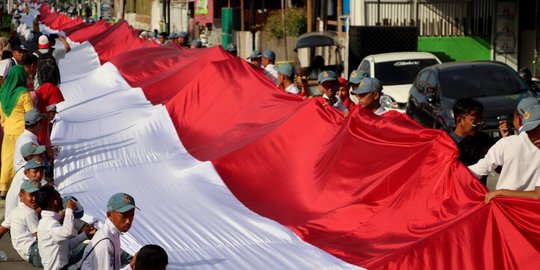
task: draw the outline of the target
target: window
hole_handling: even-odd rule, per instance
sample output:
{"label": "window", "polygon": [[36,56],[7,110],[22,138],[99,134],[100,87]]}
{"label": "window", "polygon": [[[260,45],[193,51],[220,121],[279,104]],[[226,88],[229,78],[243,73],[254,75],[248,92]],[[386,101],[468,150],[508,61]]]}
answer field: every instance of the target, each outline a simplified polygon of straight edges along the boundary
{"label": "window", "polygon": [[370,65],[368,60],[364,60],[364,62],[363,60],[359,67],[359,70],[361,70],[367,73],[368,74],[372,73],[370,71]]}
{"label": "window", "polygon": [[439,75],[441,90],[444,96],[454,99],[467,97],[500,96],[520,93],[528,90],[527,86],[510,67],[495,65],[487,65],[471,65],[453,68],[441,71]]}
{"label": "window", "polygon": [[384,62],[375,63],[375,77],[381,81],[383,85],[393,85],[408,84],[412,84],[419,71],[426,67],[439,63],[434,59],[411,59],[409,60],[404,60]]}
{"label": "window", "polygon": [[135,8],[136,0],[125,0],[126,2],[126,11],[124,12],[129,13],[135,13]]}
{"label": "window", "polygon": [[141,15],[146,15],[150,16],[151,14],[152,3],[151,0],[126,0],[126,13],[135,13]]}

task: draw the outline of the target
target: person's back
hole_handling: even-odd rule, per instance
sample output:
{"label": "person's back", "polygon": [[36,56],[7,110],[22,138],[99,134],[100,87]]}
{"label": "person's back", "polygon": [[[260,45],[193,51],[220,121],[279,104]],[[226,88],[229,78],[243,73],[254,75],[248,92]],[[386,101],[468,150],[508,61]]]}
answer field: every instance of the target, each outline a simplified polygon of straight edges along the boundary
{"label": "person's back", "polygon": [[489,150],[485,157],[469,168],[473,174],[477,177],[489,174],[499,166],[503,166],[497,183],[496,190],[486,194],[486,204],[495,196],[510,196],[540,199],[540,167],[537,165],[540,164],[540,104],[526,109],[523,118],[523,124],[520,135],[514,135],[502,138],[492,147]]}
{"label": "person's back", "polygon": [[[39,240],[38,242],[39,252],[41,256],[43,266],[45,270],[53,270],[65,268],[76,263],[76,259],[71,256],[70,250],[74,250],[87,236],[84,232],[78,235],[76,230],[74,230],[74,212],[77,208],[77,203],[73,200],[68,200],[66,207],[64,217],[59,213],[64,210],[61,195],[51,186],[44,186],[38,193],[38,204],[42,210],[41,214],[42,218],[39,222],[37,235]],[[82,247],[77,249],[82,251]]]}
{"label": "person's back", "polygon": [[64,48],[53,47],[54,43],[49,39],[53,39],[53,37],[50,38],[46,35],[40,35],[38,42],[38,50],[34,53],[38,54],[38,57],[41,58],[45,55],[51,55],[55,59],[57,66],[59,63],[71,49],[64,37],[59,35],[58,38],[64,45]]}
{"label": "person's back", "polygon": [[528,137],[527,133],[523,133],[502,138],[489,150],[484,159],[473,165],[468,168],[478,177],[486,175],[497,167],[502,166],[498,182],[495,189],[528,190],[534,190],[536,182],[540,182],[540,168],[536,165],[540,164],[540,149],[534,147]]}

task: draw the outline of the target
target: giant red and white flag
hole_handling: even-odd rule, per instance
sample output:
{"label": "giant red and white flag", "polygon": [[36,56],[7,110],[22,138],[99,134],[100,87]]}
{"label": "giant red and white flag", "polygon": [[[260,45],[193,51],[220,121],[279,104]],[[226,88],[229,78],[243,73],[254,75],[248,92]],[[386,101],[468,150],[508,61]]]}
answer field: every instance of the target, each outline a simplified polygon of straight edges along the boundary
{"label": "giant red and white flag", "polygon": [[42,7],[43,22],[50,31],[64,31],[63,23],[74,48],[60,64],[63,82],[61,88],[66,101],[58,106],[58,120],[53,129],[53,143],[63,146],[54,168],[61,193],[75,195],[83,204],[87,213],[101,220],[105,220],[105,204],[110,195],[122,191],[133,195],[139,208],[132,229],[122,237],[122,246],[132,253],[145,244],[152,243],[162,245],[170,255],[170,269],[334,269],[362,267],[374,269],[536,269],[540,254],[540,201],[498,197],[488,206],[483,203],[485,189],[457,159],[457,150],[451,139],[442,131],[422,128],[406,116],[395,112],[377,116],[363,109],[354,110],[347,118],[317,98],[306,100],[279,91],[261,72],[241,59],[230,56],[219,47],[183,51],[173,46],[160,47],[140,40],[126,22],[119,22],[111,27],[100,21],[95,27],[67,22]]}

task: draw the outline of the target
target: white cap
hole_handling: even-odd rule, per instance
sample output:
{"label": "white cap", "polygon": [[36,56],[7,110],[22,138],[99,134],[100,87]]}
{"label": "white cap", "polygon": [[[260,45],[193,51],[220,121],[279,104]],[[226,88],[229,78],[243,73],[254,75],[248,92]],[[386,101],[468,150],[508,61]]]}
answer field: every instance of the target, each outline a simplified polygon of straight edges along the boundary
{"label": "white cap", "polygon": [[45,49],[49,48],[49,40],[47,36],[45,35],[41,35],[38,40],[38,48],[41,49]]}

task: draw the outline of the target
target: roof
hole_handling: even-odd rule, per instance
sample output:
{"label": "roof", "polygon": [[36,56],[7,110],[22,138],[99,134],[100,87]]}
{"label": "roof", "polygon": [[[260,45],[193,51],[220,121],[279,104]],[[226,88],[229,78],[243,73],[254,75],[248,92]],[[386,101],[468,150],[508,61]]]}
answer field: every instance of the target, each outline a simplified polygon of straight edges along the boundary
{"label": "roof", "polygon": [[311,32],[300,35],[296,44],[295,49],[304,48],[320,47],[327,46],[339,46],[338,37],[336,32],[326,31],[328,32]]}
{"label": "roof", "polygon": [[377,62],[399,61],[399,60],[422,59],[438,59],[436,56],[428,52],[393,52],[389,53],[386,53],[369,55],[364,58],[371,58],[372,61]]}
{"label": "roof", "polygon": [[434,68],[440,71],[445,71],[455,69],[461,69],[465,67],[480,66],[497,66],[511,69],[510,67],[505,64],[500,62],[494,61],[484,60],[486,61],[468,61],[454,62],[450,62],[432,66],[432,68]]}

